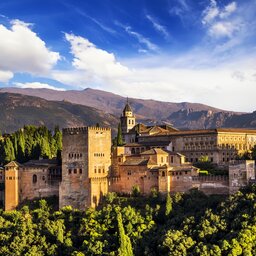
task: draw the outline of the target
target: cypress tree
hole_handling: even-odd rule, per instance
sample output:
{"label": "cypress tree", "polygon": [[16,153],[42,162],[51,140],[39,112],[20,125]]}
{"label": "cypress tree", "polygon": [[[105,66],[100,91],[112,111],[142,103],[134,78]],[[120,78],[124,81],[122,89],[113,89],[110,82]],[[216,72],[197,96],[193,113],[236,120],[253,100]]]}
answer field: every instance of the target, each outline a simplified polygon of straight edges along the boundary
{"label": "cypress tree", "polygon": [[120,246],[118,250],[118,255],[121,256],[133,256],[132,244],[131,243],[130,239],[125,233],[125,231],[123,225],[121,212],[117,212],[118,229],[119,233],[119,240]]}
{"label": "cypress tree", "polygon": [[121,123],[119,123],[118,126],[117,141],[117,146],[122,146],[123,145],[122,132],[121,127]]}
{"label": "cypress tree", "polygon": [[5,141],[4,150],[4,160],[6,163],[11,161],[14,160],[15,160],[15,156],[13,144],[9,137],[7,137]]}
{"label": "cypress tree", "polygon": [[165,215],[166,217],[169,216],[169,215],[172,210],[172,199],[169,192],[167,194],[166,200],[166,204]]}

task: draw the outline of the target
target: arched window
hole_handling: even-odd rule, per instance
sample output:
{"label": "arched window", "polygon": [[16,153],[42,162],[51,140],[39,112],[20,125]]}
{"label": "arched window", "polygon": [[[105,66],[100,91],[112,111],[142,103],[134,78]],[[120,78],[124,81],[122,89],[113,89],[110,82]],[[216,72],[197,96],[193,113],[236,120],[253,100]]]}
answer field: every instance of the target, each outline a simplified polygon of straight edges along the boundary
{"label": "arched window", "polygon": [[35,183],[37,182],[37,175],[34,174],[32,179],[34,184]]}
{"label": "arched window", "polygon": [[165,172],[163,170],[162,172],[162,176],[164,177],[165,176]]}

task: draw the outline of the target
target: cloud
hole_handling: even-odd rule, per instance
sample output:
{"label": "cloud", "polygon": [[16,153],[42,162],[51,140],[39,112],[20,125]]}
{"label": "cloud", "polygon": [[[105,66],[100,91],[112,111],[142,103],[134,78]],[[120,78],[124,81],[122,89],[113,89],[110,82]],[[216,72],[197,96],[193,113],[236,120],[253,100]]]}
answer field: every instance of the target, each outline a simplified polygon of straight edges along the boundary
{"label": "cloud", "polygon": [[120,27],[124,29],[127,33],[137,39],[140,44],[142,44],[147,47],[147,49],[151,51],[156,51],[156,53],[159,49],[158,46],[153,43],[147,38],[145,37],[141,34],[133,30],[132,29],[130,26],[126,26],[116,21],[115,24]]}
{"label": "cloud", "polygon": [[[181,20],[183,23],[184,21],[184,19],[190,18],[185,14],[190,11],[190,7],[187,2],[186,0],[176,0],[176,2],[175,6],[172,0],[170,4],[169,13],[170,15],[174,15],[178,16]],[[191,13],[190,14],[191,16]]]}
{"label": "cloud", "polygon": [[236,2],[232,2],[228,4],[222,8],[218,7],[217,2],[214,0],[210,0],[210,4],[205,9],[202,14],[202,24],[205,25],[208,30],[208,34],[212,37],[217,38],[232,38],[241,28],[243,24],[242,20],[234,17],[230,18],[230,15],[234,13],[237,9],[237,5]]}
{"label": "cloud", "polygon": [[71,52],[74,56],[73,63],[72,61],[73,66],[79,70],[87,71],[90,73],[99,75],[105,77],[111,76],[112,77],[118,77],[127,74],[128,68],[120,64],[116,59],[113,53],[109,53],[106,51],[98,48],[92,43],[88,40],[82,37],[71,34],[65,34],[66,40],[70,43],[71,47]]}
{"label": "cloud", "polygon": [[235,32],[240,30],[239,24],[234,23],[230,22],[215,22],[209,29],[209,34],[213,37],[219,38],[222,37],[227,37],[232,38]]}
{"label": "cloud", "polygon": [[251,52],[250,55],[238,56],[232,59],[220,57],[218,59],[213,52],[205,52],[197,49],[188,54],[184,54],[172,56],[148,56],[138,58],[125,60],[120,63],[113,54],[98,48],[85,38],[66,33],[66,38],[70,45],[73,58],[73,70],[54,70],[52,73],[52,78],[67,85],[71,85],[80,89],[90,87],[104,90],[131,97],[149,99],[151,98],[164,101],[173,102],[179,102],[183,101],[203,103],[224,109],[243,111],[251,111],[255,93],[250,93],[245,100],[241,100],[241,86],[251,92],[255,92],[254,83],[255,65],[256,67],[255,53]]}
{"label": "cloud", "polygon": [[203,12],[203,17],[202,22],[203,24],[207,24],[214,20],[219,14],[219,10],[217,6],[217,4],[215,0],[210,0],[210,4]]}
{"label": "cloud", "polygon": [[168,39],[170,37],[169,33],[166,28],[167,27],[165,27],[158,22],[157,21],[157,20],[150,15],[146,15],[146,18],[151,22],[153,26],[156,31],[161,33],[165,38],[166,39]]}
{"label": "cloud", "polygon": [[70,5],[71,8],[72,6],[72,10],[73,8],[76,12],[84,17],[88,18],[89,19],[99,26],[101,29],[109,33],[114,34],[117,32],[113,29],[107,26],[98,20],[90,16],[83,11]]}
{"label": "cloud", "polygon": [[[129,69],[116,60],[114,54],[98,48],[95,45],[85,38],[71,34],[65,34],[65,38],[70,44],[71,52],[73,56],[72,64],[76,71],[70,71],[73,77],[77,80],[85,81],[86,83],[90,81],[97,81],[117,79],[126,75],[129,73]],[[65,72],[59,71],[51,73],[55,78],[59,77],[62,81],[65,80],[67,81],[68,79]],[[85,78],[81,79],[82,75]]]}
{"label": "cloud", "polygon": [[6,83],[7,82],[12,78],[13,78],[13,73],[9,71],[1,71],[0,69],[0,82]]}
{"label": "cloud", "polygon": [[38,82],[33,82],[21,83],[17,82],[13,84],[16,85],[14,86],[21,88],[25,88],[40,89],[42,88],[56,90],[63,91],[66,89],[62,88],[61,88],[49,85],[49,84]]}
{"label": "cloud", "polygon": [[226,18],[232,14],[232,13],[236,11],[237,7],[237,6],[236,2],[231,2],[231,3],[227,5],[224,7],[224,11],[219,14],[220,16],[220,18]]}
{"label": "cloud", "polygon": [[45,42],[35,33],[31,30],[31,24],[25,23],[19,20],[12,20],[10,29],[0,24],[0,58],[1,60],[0,65],[0,69],[3,70],[15,73],[16,72],[26,72],[34,74],[45,74],[50,71],[60,58],[59,53],[51,51],[47,48]]}

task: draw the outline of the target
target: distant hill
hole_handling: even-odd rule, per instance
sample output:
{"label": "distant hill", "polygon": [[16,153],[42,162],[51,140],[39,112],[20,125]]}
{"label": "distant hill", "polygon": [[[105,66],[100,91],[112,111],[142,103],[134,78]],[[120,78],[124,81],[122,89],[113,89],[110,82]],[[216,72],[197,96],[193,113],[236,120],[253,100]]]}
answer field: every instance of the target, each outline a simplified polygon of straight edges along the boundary
{"label": "distant hill", "polygon": [[[61,91],[46,89],[36,89],[24,88],[26,89],[18,88],[11,87],[9,88],[1,88],[0,92],[16,93],[39,97],[47,100],[60,101],[68,101],[72,103],[84,105],[96,108],[105,111],[115,115],[120,116],[122,110],[126,102],[126,98],[112,93],[88,88],[84,90],[80,91],[75,90]],[[161,120],[166,118],[171,115],[171,114],[180,110],[185,110],[189,109],[195,111],[206,111],[210,110],[214,112],[220,112],[218,111],[227,112],[226,111],[205,105],[197,103],[190,103],[186,102],[178,103],[164,102],[153,100],[146,100],[130,98],[129,100],[132,106],[134,111],[138,117],[142,119],[146,119]]]}
{"label": "distant hill", "polygon": [[[135,113],[138,120],[151,125],[162,122],[171,124],[176,127],[182,129],[200,129],[220,127],[249,128],[256,128],[256,113],[241,113],[223,110],[202,104],[185,102],[179,103],[164,102],[152,100],[144,100],[131,98],[129,101]],[[47,89],[37,89],[5,88],[1,88],[0,92],[16,93],[39,97],[47,100],[64,102],[68,104],[68,102],[82,105],[91,107],[115,115],[118,119],[126,102],[126,98],[112,93],[88,88],[81,91],[72,90],[66,91],[59,91]]]}
{"label": "distant hill", "polygon": [[45,125],[52,130],[56,124],[61,128],[66,127],[73,127],[89,125],[95,125],[98,123],[102,126],[116,128],[118,124],[118,119],[114,116],[94,108],[62,101],[48,101],[42,98],[10,93],[0,93],[0,130],[4,133],[10,133],[28,124],[39,125]]}

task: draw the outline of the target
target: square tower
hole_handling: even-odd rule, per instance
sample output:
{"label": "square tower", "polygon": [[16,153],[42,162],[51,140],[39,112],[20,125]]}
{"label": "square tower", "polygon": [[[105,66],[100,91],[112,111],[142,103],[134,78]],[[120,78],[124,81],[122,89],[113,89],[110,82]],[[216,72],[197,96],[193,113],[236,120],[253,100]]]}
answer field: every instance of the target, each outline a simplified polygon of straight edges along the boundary
{"label": "square tower", "polygon": [[19,165],[17,162],[13,161],[12,161],[6,165],[5,166],[5,192],[4,205],[5,211],[13,210],[18,206],[19,202],[19,192],[18,194],[19,186]]}
{"label": "square tower", "polygon": [[96,207],[100,201],[101,197],[108,192],[108,175],[111,164],[111,129],[107,128],[91,127],[82,127],[78,128],[71,128],[63,129],[63,140],[62,163],[62,180],[60,188],[59,201],[60,207],[70,205],[75,208],[84,209],[87,207]]}

